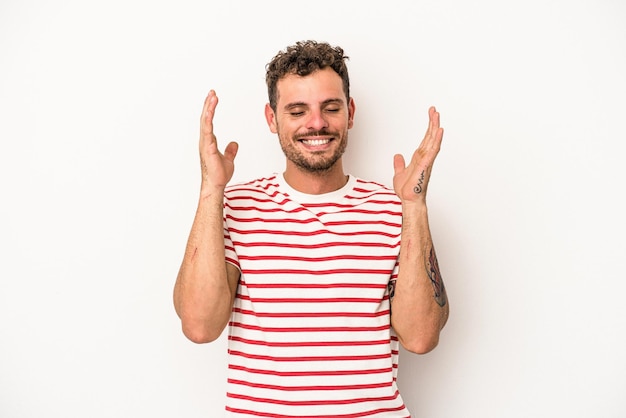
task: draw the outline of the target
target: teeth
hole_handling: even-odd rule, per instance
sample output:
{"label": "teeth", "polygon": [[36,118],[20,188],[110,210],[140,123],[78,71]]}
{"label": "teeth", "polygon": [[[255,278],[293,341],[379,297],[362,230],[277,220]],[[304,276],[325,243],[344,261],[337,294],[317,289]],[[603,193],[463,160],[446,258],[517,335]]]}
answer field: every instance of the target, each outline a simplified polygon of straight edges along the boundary
{"label": "teeth", "polygon": [[331,141],[328,139],[315,139],[311,140],[303,140],[303,144],[304,143],[307,145],[313,146],[317,146],[326,144]]}

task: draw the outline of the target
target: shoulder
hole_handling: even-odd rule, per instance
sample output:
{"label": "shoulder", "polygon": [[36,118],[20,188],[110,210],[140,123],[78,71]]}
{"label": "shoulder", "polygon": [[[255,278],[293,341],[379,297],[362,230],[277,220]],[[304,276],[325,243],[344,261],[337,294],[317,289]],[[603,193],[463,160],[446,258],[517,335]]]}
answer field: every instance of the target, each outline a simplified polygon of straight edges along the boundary
{"label": "shoulder", "polygon": [[393,204],[400,204],[400,200],[392,188],[381,183],[374,181],[362,179],[357,177],[350,193],[350,197],[356,199],[376,200]]}
{"label": "shoulder", "polygon": [[271,174],[271,175],[255,179],[250,181],[234,183],[227,186],[224,193],[226,199],[242,196],[259,195],[272,195],[277,189],[279,187],[276,174]]}

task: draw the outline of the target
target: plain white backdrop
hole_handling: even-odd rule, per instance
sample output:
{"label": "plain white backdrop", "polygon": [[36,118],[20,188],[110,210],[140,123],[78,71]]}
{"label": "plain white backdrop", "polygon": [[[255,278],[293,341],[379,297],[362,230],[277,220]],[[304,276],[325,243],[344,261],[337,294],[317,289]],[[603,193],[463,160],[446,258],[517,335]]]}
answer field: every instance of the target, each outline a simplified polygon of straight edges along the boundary
{"label": "plain white backdrop", "polygon": [[170,298],[197,202],[199,179],[197,148],[199,115],[206,92],[213,87],[221,98],[215,122],[219,143],[240,142],[234,182],[284,169],[284,158],[262,115],[266,98],[264,66],[278,50],[303,38],[327,41],[346,49],[357,111],[346,158],[347,169],[358,176],[391,183],[393,153],[409,156],[422,138],[430,104],[440,109],[445,135],[429,189],[431,226],[451,304],[451,316],[436,350],[421,357],[402,352],[399,384],[404,398],[417,418],[626,417],[626,323],[624,246],[626,206],[623,202],[626,98],[626,4],[620,0],[436,1],[363,2],[326,0],[304,3],[281,1],[87,1],[1,0],[0,17],[0,416],[8,418],[69,417],[221,417],[225,395],[226,345],[224,337],[209,345],[196,345],[184,339]]}

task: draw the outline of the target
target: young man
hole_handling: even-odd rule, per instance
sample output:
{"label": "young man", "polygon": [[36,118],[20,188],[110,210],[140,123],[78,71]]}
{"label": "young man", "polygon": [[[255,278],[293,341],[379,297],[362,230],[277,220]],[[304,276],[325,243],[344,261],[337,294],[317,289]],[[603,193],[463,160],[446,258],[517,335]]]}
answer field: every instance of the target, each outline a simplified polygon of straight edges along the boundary
{"label": "young man", "polygon": [[342,48],[306,40],[279,52],[267,66],[268,103],[264,111],[270,130],[277,135],[286,158],[286,170],[244,184],[230,185],[238,144],[229,143],[222,154],[218,149],[212,123],[218,99],[212,90],[206,98],[201,119],[200,152],[202,179],[199,203],[174,291],[174,302],[185,336],[197,343],[213,342],[229,324],[229,373],[226,410],[231,417],[410,417],[396,385],[399,342],[410,352],[425,353],[434,348],[448,316],[448,304],[429,229],[426,202],[427,183],[443,137],[437,110],[430,108],[427,133],[407,166],[401,154],[394,157],[393,189],[343,173],[342,160],[356,108],[349,92],[349,79]]}

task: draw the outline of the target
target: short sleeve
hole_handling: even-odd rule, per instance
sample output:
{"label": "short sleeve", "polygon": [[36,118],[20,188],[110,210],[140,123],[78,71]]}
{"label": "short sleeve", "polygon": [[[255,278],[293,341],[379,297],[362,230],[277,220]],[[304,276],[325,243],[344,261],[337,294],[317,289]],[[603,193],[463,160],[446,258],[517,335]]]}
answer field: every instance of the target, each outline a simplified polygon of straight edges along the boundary
{"label": "short sleeve", "polygon": [[225,257],[225,261],[233,265],[239,269],[241,269],[240,265],[235,249],[234,245],[232,241],[226,220],[226,217],[224,217],[224,241]]}

